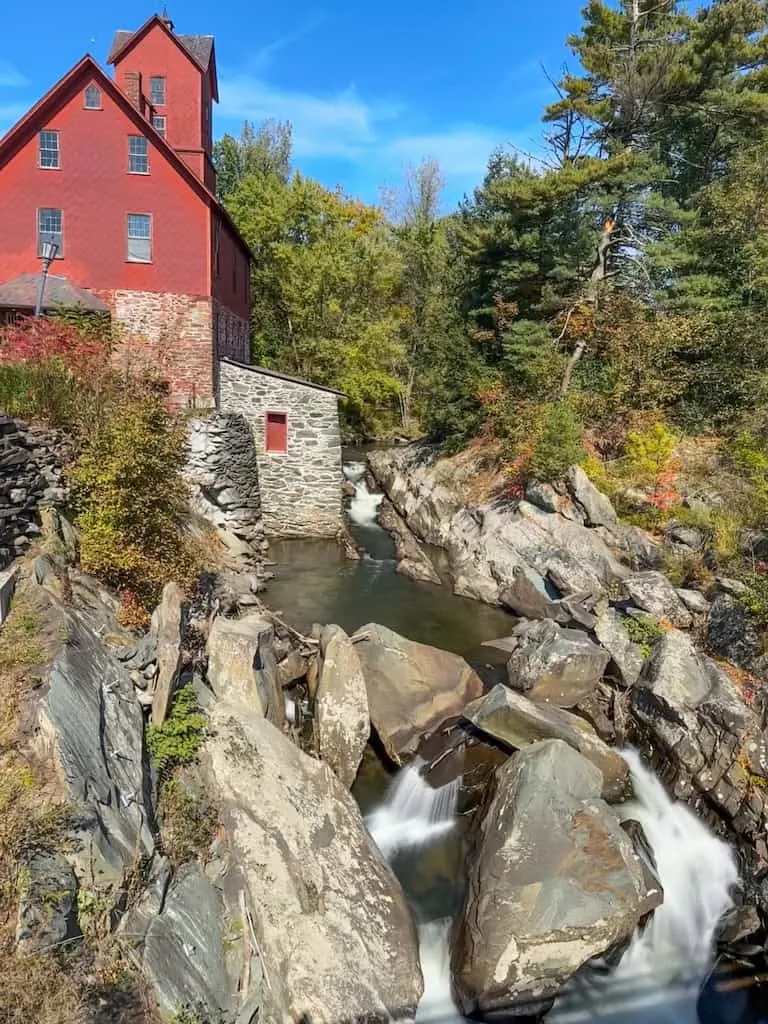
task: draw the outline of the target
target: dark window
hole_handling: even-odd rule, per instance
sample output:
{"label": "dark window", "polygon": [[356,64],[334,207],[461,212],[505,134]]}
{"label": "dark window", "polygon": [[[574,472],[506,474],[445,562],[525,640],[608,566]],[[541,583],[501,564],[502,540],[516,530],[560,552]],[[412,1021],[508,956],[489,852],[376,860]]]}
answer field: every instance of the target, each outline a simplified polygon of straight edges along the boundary
{"label": "dark window", "polygon": [[85,89],[84,98],[84,105],[86,109],[101,109],[101,93],[98,87],[94,85],[90,85]]}
{"label": "dark window", "polygon": [[166,117],[162,115],[152,115],[152,126],[164,139],[166,136]]}
{"label": "dark window", "polygon": [[42,168],[60,168],[59,136],[59,131],[45,130],[40,132],[39,137],[39,166]]}
{"label": "dark window", "polygon": [[166,104],[166,79],[162,76],[152,76],[150,79],[150,104],[153,106],[161,106]]}
{"label": "dark window", "polygon": [[38,212],[37,239],[38,256],[41,256],[41,247],[44,242],[54,242],[57,246],[56,258],[63,258],[63,217],[61,209],[49,208],[39,208]]}
{"label": "dark window", "polygon": [[132,173],[141,173],[145,174],[149,173],[148,154],[148,144],[147,139],[143,136],[129,136],[129,171]]}
{"label": "dark window", "polygon": [[287,452],[287,414],[278,412],[266,412],[265,449],[269,452]]}
{"label": "dark window", "polygon": [[150,263],[152,259],[152,223],[150,214],[127,214],[127,259],[131,262]]}

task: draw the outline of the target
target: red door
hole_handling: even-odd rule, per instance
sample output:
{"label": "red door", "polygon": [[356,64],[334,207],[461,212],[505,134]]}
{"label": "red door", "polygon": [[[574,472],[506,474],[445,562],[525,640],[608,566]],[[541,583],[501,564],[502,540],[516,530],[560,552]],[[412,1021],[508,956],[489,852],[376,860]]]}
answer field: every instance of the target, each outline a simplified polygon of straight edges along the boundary
{"label": "red door", "polygon": [[287,414],[278,412],[267,412],[266,415],[265,447],[267,452],[287,452]]}

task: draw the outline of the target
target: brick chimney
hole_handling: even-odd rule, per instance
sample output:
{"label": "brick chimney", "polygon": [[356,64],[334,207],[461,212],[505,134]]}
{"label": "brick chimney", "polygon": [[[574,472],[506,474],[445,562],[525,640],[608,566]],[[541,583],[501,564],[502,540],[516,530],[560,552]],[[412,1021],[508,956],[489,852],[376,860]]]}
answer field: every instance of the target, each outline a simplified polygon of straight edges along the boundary
{"label": "brick chimney", "polygon": [[135,108],[138,112],[143,113],[143,105],[141,85],[141,73],[136,71],[130,71],[126,70],[123,74],[122,88],[129,101]]}

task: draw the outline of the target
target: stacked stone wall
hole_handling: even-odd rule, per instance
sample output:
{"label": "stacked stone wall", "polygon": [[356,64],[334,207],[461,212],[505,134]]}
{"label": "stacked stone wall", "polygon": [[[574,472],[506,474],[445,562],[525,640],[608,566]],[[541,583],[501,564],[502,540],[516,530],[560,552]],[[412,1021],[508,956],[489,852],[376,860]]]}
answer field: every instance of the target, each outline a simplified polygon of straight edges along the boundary
{"label": "stacked stone wall", "polygon": [[[252,432],[245,418],[237,414],[215,413],[207,417],[190,421],[188,428],[189,456],[185,475],[190,485],[192,508],[224,533],[225,542],[240,549],[241,556],[250,556],[246,561],[258,562],[266,545],[261,509],[258,465]],[[230,543],[226,534],[236,539],[236,546]]]}
{"label": "stacked stone wall", "polygon": [[[219,368],[220,411],[238,413],[246,418],[253,434],[258,460],[262,510],[265,530],[268,536],[336,536],[342,526],[341,485],[342,479],[338,395],[307,383],[289,380],[249,367],[222,361]],[[266,452],[266,412],[286,413],[287,419],[287,452]]]}
{"label": "stacked stone wall", "polygon": [[63,467],[69,459],[69,449],[62,435],[54,431],[32,428],[22,422],[6,417],[0,417],[0,571],[16,557],[23,554],[40,533],[40,510],[45,506],[63,505],[67,498],[67,491],[63,481]]}

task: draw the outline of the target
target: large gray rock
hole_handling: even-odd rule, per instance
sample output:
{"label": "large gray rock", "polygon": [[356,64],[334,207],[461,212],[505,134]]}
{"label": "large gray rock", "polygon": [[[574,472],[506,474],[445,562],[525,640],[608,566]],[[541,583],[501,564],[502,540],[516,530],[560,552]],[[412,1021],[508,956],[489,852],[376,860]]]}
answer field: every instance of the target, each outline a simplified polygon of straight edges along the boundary
{"label": "large gray rock", "polygon": [[629,769],[623,758],[600,739],[590,725],[581,718],[554,706],[537,704],[499,683],[485,696],[473,702],[464,709],[463,717],[477,729],[513,749],[522,749],[545,739],[560,739],[579,752],[600,770],[603,780],[602,794],[604,799],[614,802],[626,794],[629,780]]}
{"label": "large gray rock", "polygon": [[[477,471],[470,459],[438,460],[430,449],[416,445],[394,450],[377,452],[368,457],[371,471],[400,516],[417,539],[444,550],[456,594],[498,605],[501,592],[513,583],[514,569],[531,569],[555,585],[564,596],[592,592],[599,595],[619,582],[627,572],[598,533],[560,514],[547,512],[526,500],[518,503],[492,502],[476,507],[467,507],[465,485]],[[546,503],[540,495],[531,496]]]}
{"label": "large gray rock", "polygon": [[753,618],[736,597],[724,592],[716,595],[709,609],[707,620],[707,641],[712,650],[726,659],[747,668],[762,652],[762,645],[759,630]]}
{"label": "large gray rock", "polygon": [[569,629],[562,629],[548,619],[540,622],[527,625],[519,635],[519,644],[506,665],[511,686],[526,693],[531,700],[550,703],[566,708],[574,706],[591,694],[601,679],[609,660],[609,653],[595,644],[581,631]]}
{"label": "large gray rock", "polygon": [[184,1006],[192,1007],[212,1017],[230,1009],[234,1003],[235,983],[228,975],[225,962],[225,942],[228,932],[222,898],[196,862],[181,867],[168,890],[161,913],[152,920],[146,933],[142,962],[143,973],[149,979],[161,1011],[170,1016]]}
{"label": "large gray rock", "polygon": [[208,655],[208,680],[216,696],[226,702],[252,708],[282,729],[285,719],[285,706],[274,648],[274,631],[271,621],[258,613],[253,613],[237,619],[228,619],[220,616],[215,619],[210,630],[207,647]]}
{"label": "large gray rock", "polygon": [[[761,763],[760,724],[756,714],[746,704],[737,687],[717,665],[696,650],[690,638],[679,631],[669,631],[656,645],[653,653],[632,693],[632,713],[651,739],[653,746],[663,751],[665,760],[682,769],[698,791],[707,795],[708,804],[715,806],[726,820],[732,819],[736,831],[757,836],[765,813],[762,797],[754,788],[740,761],[747,757],[752,772],[763,775],[767,769]],[[684,790],[676,795],[689,796]]]}
{"label": "large gray rock", "polygon": [[366,682],[356,649],[345,632],[339,626],[331,625],[324,628],[320,637],[320,649],[322,662],[315,702],[315,722],[320,758],[329,765],[343,784],[349,788],[354,781],[370,734],[370,723]]}
{"label": "large gray rock", "polygon": [[241,867],[241,874],[264,972],[264,1000],[259,1024],[337,1024],[341,1021],[412,1021],[422,990],[415,926],[402,889],[365,829],[357,804],[327,765],[304,754],[267,721],[242,706],[231,708],[218,704],[212,712],[213,735],[207,741],[212,787],[221,806],[224,825]]}
{"label": "large gray rock", "polygon": [[182,619],[185,600],[184,593],[176,582],[168,582],[163,589],[161,601],[152,614],[151,632],[156,642],[157,672],[152,705],[152,722],[157,725],[162,724],[169,710],[173,693],[177,684],[182,663]]}
{"label": "large gray rock", "polygon": [[395,543],[398,573],[419,581],[440,585],[441,578],[422,546],[397,512],[389,500],[385,498],[379,507],[378,518],[379,524],[391,534]]}
{"label": "large gray rock", "polygon": [[572,500],[566,493],[562,493],[551,484],[537,481],[530,481],[526,487],[525,494],[526,501],[544,511],[552,513],[558,513],[569,519],[584,523],[584,512],[575,506]]}
{"label": "large gray rock", "polygon": [[640,676],[644,662],[644,657],[640,647],[631,640],[625,626],[623,624],[621,615],[614,609],[605,606],[598,616],[594,631],[597,639],[605,650],[609,652],[612,664],[619,683],[626,687],[632,686]]}
{"label": "large gray rock", "polygon": [[434,732],[446,719],[457,716],[465,705],[482,693],[482,682],[472,668],[458,655],[407,639],[381,625],[370,623],[360,628],[354,638],[365,678],[371,722],[390,757],[399,764],[415,755],[422,739]]}
{"label": "large gray rock", "polygon": [[517,568],[513,570],[512,582],[500,592],[500,602],[514,613],[527,619],[551,619],[561,625],[569,625],[575,623],[587,629],[594,628],[596,620],[584,604],[591,604],[591,595],[575,595],[569,598],[552,599],[548,596],[543,578],[532,569]]}
{"label": "large gray rock", "polygon": [[635,606],[660,618],[669,620],[675,626],[687,628],[692,625],[692,616],[665,575],[657,571],[647,571],[633,574],[625,578],[622,585]]}
{"label": "large gray rock", "polygon": [[23,863],[24,871],[24,882],[20,898],[16,934],[16,942],[23,952],[40,952],[53,949],[61,949],[65,943],[69,945],[81,935],[77,915],[77,882],[74,871],[66,859],[60,854],[38,852],[26,857]]}
{"label": "large gray rock", "polygon": [[617,524],[618,518],[610,499],[595,486],[580,466],[574,465],[569,468],[566,479],[570,491],[576,503],[583,511],[586,525],[594,527],[601,526],[611,528]]}
{"label": "large gray rock", "polygon": [[479,827],[469,865],[467,890],[455,932],[452,956],[455,987],[464,1014],[484,1015],[528,1002],[535,1007],[554,995],[565,981],[587,961],[632,935],[639,920],[660,902],[661,893],[648,890],[644,868],[613,811],[601,800],[602,773],[562,740],[547,740],[516,753],[496,772],[493,796]]}
{"label": "large gray rock", "polygon": [[98,637],[86,626],[79,613],[66,612],[60,632],[66,639],[50,670],[48,695],[41,711],[41,740],[51,748],[60,766],[68,796],[76,812],[80,845],[75,854],[79,874],[89,886],[119,883],[138,856],[150,856],[155,848],[149,824],[152,820],[149,768],[145,754],[143,714],[127,671],[104,648]]}

